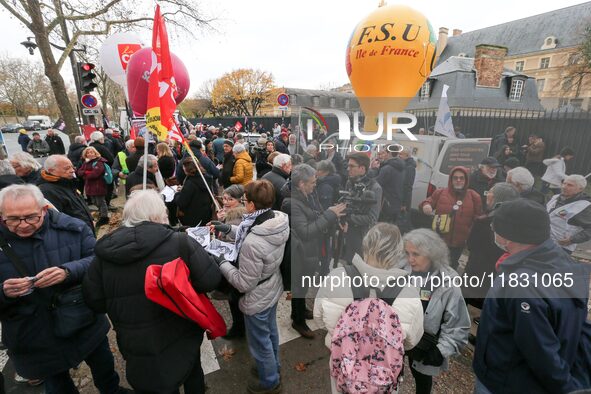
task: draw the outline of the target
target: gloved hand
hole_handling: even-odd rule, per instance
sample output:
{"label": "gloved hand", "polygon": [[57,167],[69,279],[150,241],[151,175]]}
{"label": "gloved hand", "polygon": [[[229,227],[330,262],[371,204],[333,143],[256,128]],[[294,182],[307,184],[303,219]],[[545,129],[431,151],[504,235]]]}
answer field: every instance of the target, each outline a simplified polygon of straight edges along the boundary
{"label": "gloved hand", "polygon": [[213,225],[215,230],[220,232],[224,234],[228,234],[231,230],[233,228],[229,225],[218,221],[213,221],[212,220],[211,225]]}
{"label": "gloved hand", "polygon": [[423,364],[427,365],[436,366],[436,367],[441,366],[444,360],[443,356],[442,355],[437,346],[435,346],[429,350],[426,355],[426,356],[423,361]]}
{"label": "gloved hand", "polygon": [[219,266],[221,266],[224,262],[228,262],[228,260],[224,259],[223,254],[222,256],[218,256],[212,255],[212,256],[214,260],[217,264]]}

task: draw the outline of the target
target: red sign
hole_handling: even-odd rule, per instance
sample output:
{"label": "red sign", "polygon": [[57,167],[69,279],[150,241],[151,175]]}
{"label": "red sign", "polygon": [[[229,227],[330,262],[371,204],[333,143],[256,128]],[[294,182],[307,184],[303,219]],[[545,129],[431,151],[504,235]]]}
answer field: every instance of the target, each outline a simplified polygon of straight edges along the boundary
{"label": "red sign", "polygon": [[80,126],[82,127],[83,134],[86,140],[89,141],[90,141],[90,134],[95,131],[97,131],[95,125],[91,124],[84,125]]}
{"label": "red sign", "polygon": [[136,52],[141,49],[141,44],[117,44],[119,56],[123,70],[125,71],[132,55]]}
{"label": "red sign", "polygon": [[243,126],[241,122],[239,121],[237,121],[234,127],[235,127],[236,130],[239,131],[241,130]]}

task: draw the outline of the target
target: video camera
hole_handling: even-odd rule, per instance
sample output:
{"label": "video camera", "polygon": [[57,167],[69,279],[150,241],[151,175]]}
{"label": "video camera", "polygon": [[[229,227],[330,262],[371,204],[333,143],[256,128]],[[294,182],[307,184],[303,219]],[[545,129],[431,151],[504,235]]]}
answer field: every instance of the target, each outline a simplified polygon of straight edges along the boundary
{"label": "video camera", "polygon": [[351,191],[339,191],[340,196],[338,202],[347,204],[347,207],[345,211],[345,217],[351,214],[367,214],[372,206],[377,202],[376,197],[374,192],[370,190],[366,190],[366,185],[362,183],[355,183]]}

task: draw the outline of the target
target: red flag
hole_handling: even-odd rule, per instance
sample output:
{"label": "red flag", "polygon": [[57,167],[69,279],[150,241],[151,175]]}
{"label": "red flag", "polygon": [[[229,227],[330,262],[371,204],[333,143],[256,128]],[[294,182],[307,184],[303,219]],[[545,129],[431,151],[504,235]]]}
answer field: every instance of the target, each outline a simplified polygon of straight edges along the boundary
{"label": "red flag", "polygon": [[240,121],[237,121],[234,127],[235,127],[236,130],[239,131],[241,130],[243,126]]}
{"label": "red flag", "polygon": [[160,8],[157,4],[154,18],[152,48],[152,62],[149,83],[146,117],[146,127],[162,141],[166,139],[168,132],[174,129],[175,125],[173,115],[176,108],[175,98],[177,95],[177,88],[174,77],[165,23],[160,13]]}

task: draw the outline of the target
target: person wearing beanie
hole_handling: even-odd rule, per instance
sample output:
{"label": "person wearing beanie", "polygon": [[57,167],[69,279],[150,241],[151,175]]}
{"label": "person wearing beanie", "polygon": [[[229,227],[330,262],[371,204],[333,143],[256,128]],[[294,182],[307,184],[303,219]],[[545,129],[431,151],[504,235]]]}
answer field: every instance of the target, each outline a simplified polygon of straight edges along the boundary
{"label": "person wearing beanie", "polygon": [[450,173],[447,188],[438,189],[428,198],[419,204],[419,208],[425,215],[432,216],[432,229],[440,234],[450,249],[450,266],[457,271],[459,258],[460,258],[474,222],[482,213],[482,202],[478,193],[472,190],[468,175],[469,171],[463,166],[453,167]]}
{"label": "person wearing beanie", "polygon": [[516,157],[510,157],[506,159],[503,165],[503,168],[505,172],[506,173],[512,169],[513,169],[520,166],[520,162],[518,158]]}
{"label": "person wearing beanie", "polygon": [[551,198],[547,205],[547,210],[550,216],[551,228],[551,238],[560,245],[567,253],[572,254],[575,250],[577,245],[588,241],[591,237],[591,197],[584,192],[587,185],[587,181],[585,177],[581,175],[568,175],[563,181],[561,187],[561,193],[556,195]]}
{"label": "person wearing beanie", "polygon": [[[497,246],[494,241],[494,234],[491,229],[492,217],[495,208],[506,202],[515,200],[520,197],[518,190],[512,185],[506,182],[502,182],[494,185],[487,193],[487,206],[490,207],[485,214],[475,219],[466,244],[469,251],[469,257],[464,272],[469,276],[475,276],[480,277],[484,275],[496,274],[495,268],[495,264],[499,258],[503,255],[504,251]],[[490,287],[490,280],[477,287],[466,286],[462,290],[467,303],[479,309],[482,309],[482,305],[487,292]]]}
{"label": "person wearing beanie", "polygon": [[230,184],[240,184],[244,186],[253,181],[253,177],[254,173],[252,160],[245,147],[243,143],[236,143],[232,149],[234,155],[235,161],[233,169],[233,174],[230,180]]}
{"label": "person wearing beanie", "polygon": [[[492,223],[495,243],[506,252],[497,265],[499,273],[485,299],[480,320],[473,362],[473,367],[476,377],[475,393],[519,392],[538,393],[568,393],[590,388],[588,366],[583,366],[580,358],[589,356],[578,351],[579,343],[587,315],[587,301],[589,289],[589,276],[585,267],[573,261],[550,237],[550,219],[544,207],[531,200],[520,198],[513,201],[504,202],[494,211]],[[548,278],[561,278],[552,283]]]}
{"label": "person wearing beanie", "polygon": [[484,192],[489,190],[494,184],[505,181],[505,175],[502,170],[502,166],[496,158],[492,157],[485,157],[478,166],[478,170],[470,174],[469,180],[470,188],[475,191],[480,195],[483,207],[486,207],[486,197]]}
{"label": "person wearing beanie", "polygon": [[235,159],[233,153],[234,142],[228,139],[223,141],[223,149],[224,155],[222,161],[222,167],[220,177],[220,182],[224,189],[232,185],[230,179],[233,175],[233,171],[235,163]]}
{"label": "person wearing beanie", "polygon": [[22,127],[19,131],[18,142],[23,152],[27,152],[27,147],[31,139],[28,135],[27,131],[23,128]]}
{"label": "person wearing beanie", "polygon": [[365,235],[378,221],[381,209],[382,193],[382,188],[376,180],[368,176],[370,165],[370,159],[367,154],[359,152],[350,154],[347,158],[348,160],[348,178],[345,189],[352,197],[360,197],[368,201],[376,201],[374,202],[367,202],[363,213],[359,213],[351,214],[346,216],[346,226],[348,227],[344,235],[344,248],[340,258],[344,260],[348,263],[352,263],[355,255],[362,255],[362,241]]}

